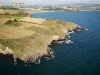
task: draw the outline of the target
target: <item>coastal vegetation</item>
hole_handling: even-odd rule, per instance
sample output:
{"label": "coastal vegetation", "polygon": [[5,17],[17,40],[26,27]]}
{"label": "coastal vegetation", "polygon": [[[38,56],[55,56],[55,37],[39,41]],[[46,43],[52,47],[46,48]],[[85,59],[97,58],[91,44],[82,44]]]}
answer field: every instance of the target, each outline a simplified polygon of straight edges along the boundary
{"label": "coastal vegetation", "polygon": [[19,9],[0,9],[0,18],[17,18],[26,17],[30,17],[31,15],[30,14]]}
{"label": "coastal vegetation", "polygon": [[[52,49],[47,46],[54,40],[56,40],[63,39],[61,40],[65,39],[66,33],[67,33],[74,30],[81,29],[79,30],[84,29],[76,24],[69,22],[53,19],[49,19],[35,18],[25,17],[19,16],[19,20],[17,17],[16,19],[16,14],[12,16],[9,16],[9,18],[6,18],[2,16],[0,19],[4,21],[0,22],[0,53],[9,54],[9,53],[13,55],[15,62],[18,58],[19,59],[25,62],[33,62],[37,63],[39,62],[38,60],[42,57],[48,56],[48,57],[52,56],[50,55],[50,51],[52,51]],[[6,16],[8,15],[6,14],[5,14]],[[10,15],[12,15],[11,13]]]}
{"label": "coastal vegetation", "polygon": [[13,20],[8,20],[7,23],[6,21],[4,25],[10,26],[14,26],[18,27],[22,24],[20,23],[15,19]]}

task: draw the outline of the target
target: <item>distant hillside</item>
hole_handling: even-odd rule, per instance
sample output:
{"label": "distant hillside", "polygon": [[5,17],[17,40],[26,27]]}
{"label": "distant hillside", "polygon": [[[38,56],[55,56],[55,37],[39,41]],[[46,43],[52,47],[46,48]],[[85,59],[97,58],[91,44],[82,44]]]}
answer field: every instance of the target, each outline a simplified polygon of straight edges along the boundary
{"label": "distant hillside", "polygon": [[1,15],[5,15],[9,16],[7,15],[14,16],[23,16],[21,17],[32,16],[30,14],[21,10],[16,8],[17,9],[13,8],[9,9],[11,8],[5,8],[7,9],[0,9],[0,17]]}

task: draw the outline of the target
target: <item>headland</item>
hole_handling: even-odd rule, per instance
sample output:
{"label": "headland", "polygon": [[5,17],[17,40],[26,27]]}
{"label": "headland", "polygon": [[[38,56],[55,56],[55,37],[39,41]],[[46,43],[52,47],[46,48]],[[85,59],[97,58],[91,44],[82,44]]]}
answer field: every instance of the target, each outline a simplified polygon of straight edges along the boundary
{"label": "headland", "polygon": [[6,55],[12,55],[14,59],[14,62],[17,62],[18,59],[26,63],[39,63],[41,58],[44,57],[51,57],[52,59],[52,55],[49,53],[53,51],[49,46],[53,40],[54,41],[58,42],[61,41],[65,41],[67,37],[66,34],[68,34],[70,32],[80,30],[86,30],[80,26],[79,26],[76,24],[71,22],[61,21],[63,20],[40,18],[32,18],[30,14],[26,12],[22,11],[18,9],[0,9],[0,53]]}

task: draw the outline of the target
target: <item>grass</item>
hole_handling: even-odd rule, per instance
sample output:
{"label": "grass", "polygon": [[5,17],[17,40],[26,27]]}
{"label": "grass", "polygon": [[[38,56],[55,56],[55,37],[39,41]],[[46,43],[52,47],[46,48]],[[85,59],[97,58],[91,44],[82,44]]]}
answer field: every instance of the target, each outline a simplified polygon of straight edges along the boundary
{"label": "grass", "polygon": [[28,13],[23,11],[22,11],[16,8],[15,9],[11,8],[12,9],[0,9],[0,18],[18,18],[18,19],[22,17],[32,16]]}
{"label": "grass", "polygon": [[0,49],[2,49],[3,51],[7,48],[3,46],[1,45],[0,45]]}
{"label": "grass", "polygon": [[0,14],[0,18],[10,18],[21,19],[22,17],[26,17],[24,15],[14,14],[16,15],[12,15],[8,14],[10,15],[4,14]]}
{"label": "grass", "polygon": [[12,15],[0,14],[0,18],[12,18],[17,19],[21,19],[22,17],[18,15]]}
{"label": "grass", "polygon": [[[25,57],[23,56],[26,55],[33,52],[32,56],[37,57],[35,56],[39,56],[36,54],[38,54],[42,55],[47,53],[46,47],[47,47],[46,41],[47,43],[48,39],[52,39],[54,37],[52,36],[57,36],[61,37],[61,38],[65,36],[65,32],[64,34],[63,29],[67,30],[73,28],[77,26],[76,24],[70,22],[60,21],[62,20],[50,19],[46,19],[45,21],[44,19],[42,23],[38,23],[30,22],[26,20],[26,22],[21,21],[19,22],[19,21],[15,23],[20,23],[21,25],[18,26],[20,27],[15,27],[11,26],[3,25],[0,26],[0,43],[2,44],[2,48],[0,45],[0,49],[1,48],[4,50],[5,47],[10,47],[8,48],[12,49],[14,55],[16,55],[20,57],[21,58]],[[11,17],[14,21],[14,17],[13,19],[10,15],[10,19]],[[16,15],[15,17],[17,17]]]}
{"label": "grass", "polygon": [[[34,51],[34,53],[36,52],[45,53],[46,52],[46,48],[44,42],[45,44],[45,38],[43,39],[44,36],[39,37],[41,36],[38,34],[33,34],[33,35],[19,39],[0,39],[0,43],[4,46],[2,47],[8,47],[13,50],[13,51],[15,55],[19,55],[19,57],[22,57],[26,54],[32,51]],[[34,55],[35,54],[33,54],[33,55]]]}
{"label": "grass", "polygon": [[4,10],[20,10],[17,8],[1,8]]}
{"label": "grass", "polygon": [[51,26],[51,27],[56,25],[56,19],[51,20],[53,19],[48,19],[46,20],[41,24],[47,26]]}
{"label": "grass", "polygon": [[0,29],[0,39],[14,39],[23,38],[23,37],[31,35],[35,33],[34,31],[30,31],[25,29],[21,29],[17,27],[5,26],[1,26]]}
{"label": "grass", "polygon": [[18,27],[22,24],[20,23],[15,19],[13,20],[8,20],[7,23],[6,21],[4,25],[9,26],[11,26]]}

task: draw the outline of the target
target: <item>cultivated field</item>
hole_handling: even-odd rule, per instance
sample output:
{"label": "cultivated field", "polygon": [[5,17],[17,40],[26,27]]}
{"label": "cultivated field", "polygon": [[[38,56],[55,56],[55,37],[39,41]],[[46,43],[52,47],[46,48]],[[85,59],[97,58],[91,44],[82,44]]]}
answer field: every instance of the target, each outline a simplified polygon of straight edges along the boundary
{"label": "cultivated field", "polygon": [[0,14],[6,14],[4,13],[14,14],[18,14],[20,12],[17,10],[6,10],[0,9]]}
{"label": "cultivated field", "polygon": [[41,23],[46,19],[38,18],[39,19],[35,18],[23,17],[25,18],[19,19],[22,21],[31,22],[39,24],[43,24]]}
{"label": "cultivated field", "polygon": [[3,26],[1,26],[0,29],[0,39],[14,39],[23,38],[23,37],[31,35],[35,33],[34,31],[30,31],[25,29],[21,29],[17,27]]}
{"label": "cultivated field", "polygon": [[20,12],[17,10],[5,10],[6,13],[13,14],[18,14]]}
{"label": "cultivated field", "polygon": [[1,9],[0,10],[0,14],[5,14],[5,10]]}
{"label": "cultivated field", "polygon": [[9,20],[9,18],[8,18],[0,18],[0,25],[5,25],[3,24]]}
{"label": "cultivated field", "polygon": [[[25,37],[31,35],[35,33],[35,32],[33,29],[32,31],[27,28],[29,28],[34,26],[35,29],[35,27],[40,28],[45,28],[46,30],[47,27],[42,25],[38,25],[40,24],[46,19],[42,19],[30,18],[24,18],[24,20],[23,21],[24,21],[26,22],[20,22],[18,23],[22,24],[18,27],[8,26],[4,25],[6,21],[7,22],[9,20],[14,20],[14,18],[0,18],[0,39],[16,39]],[[39,24],[34,24],[37,23],[38,23],[39,20]],[[22,21],[21,19],[18,21]],[[30,22],[32,23],[29,23]]]}

